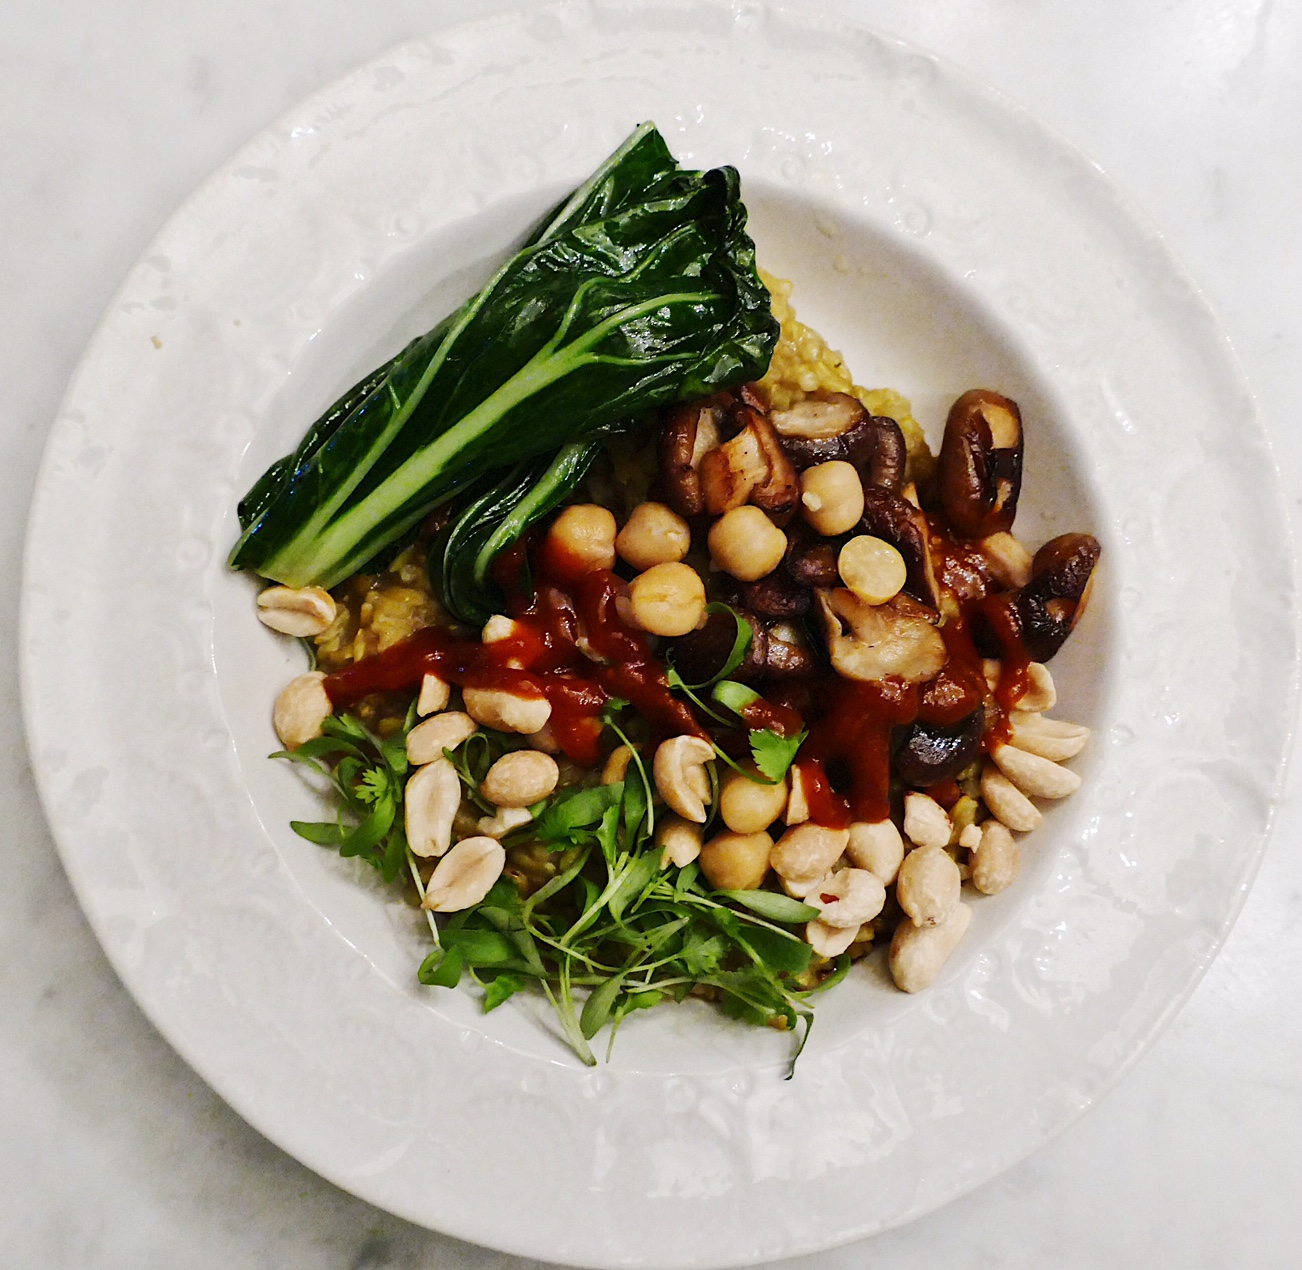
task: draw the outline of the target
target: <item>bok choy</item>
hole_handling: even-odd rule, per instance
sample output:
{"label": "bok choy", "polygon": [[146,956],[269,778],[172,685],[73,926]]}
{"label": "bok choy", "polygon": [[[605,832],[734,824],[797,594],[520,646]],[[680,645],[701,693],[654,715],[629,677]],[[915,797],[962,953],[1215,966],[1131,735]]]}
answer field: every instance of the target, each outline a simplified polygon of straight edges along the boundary
{"label": "bok choy", "polygon": [[[311,429],[297,451],[269,469],[240,504],[242,534],[229,562],[292,586],[337,584],[411,529],[430,509],[516,469],[520,476],[547,471],[559,448],[592,440],[653,408],[707,394],[760,377],[768,366],[778,331],[757,272],[736,170],[727,167],[701,172],[680,169],[653,124],[643,124],[463,307],[343,396]],[[491,540],[475,553],[475,570],[491,564]]]}
{"label": "bok choy", "polygon": [[465,506],[436,541],[430,557],[429,572],[438,587],[443,606],[461,621],[480,625],[502,608],[502,597],[491,576],[491,567],[499,554],[522,537],[530,526],[547,514],[576,488],[600,450],[601,441],[582,441],[563,446],[550,461],[545,457],[522,462],[491,488]]}

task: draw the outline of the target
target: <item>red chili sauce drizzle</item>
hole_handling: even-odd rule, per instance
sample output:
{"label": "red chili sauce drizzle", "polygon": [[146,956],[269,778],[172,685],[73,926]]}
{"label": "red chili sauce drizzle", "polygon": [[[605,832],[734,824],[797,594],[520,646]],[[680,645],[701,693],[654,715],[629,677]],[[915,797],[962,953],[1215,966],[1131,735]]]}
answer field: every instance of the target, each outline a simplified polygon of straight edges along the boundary
{"label": "red chili sauce drizzle", "polygon": [[[937,580],[954,594],[960,610],[939,628],[949,657],[937,676],[925,684],[908,684],[895,676],[872,682],[857,682],[830,676],[810,686],[815,721],[797,764],[807,787],[815,792],[809,797],[811,821],[842,828],[853,820],[878,821],[890,816],[892,733],[917,721],[941,727],[955,726],[988,698],[982,658],[972,633],[979,624],[1000,645],[1004,658],[994,717],[988,721],[983,748],[1008,738],[1008,712],[1026,685],[1029,660],[1008,601],[990,592],[998,586],[980,552],[972,545],[954,540],[929,516]],[[926,790],[943,806],[952,807],[962,793],[952,779]],[[828,776],[829,765],[843,788],[839,793]]]}
{"label": "red chili sauce drizzle", "polygon": [[[323,684],[334,708],[344,708],[375,692],[416,691],[425,672],[462,687],[497,688],[525,697],[544,697],[553,705],[549,726],[560,748],[573,760],[589,767],[601,760],[601,711],[610,697],[626,698],[651,726],[654,740],[684,733],[709,736],[688,705],[671,695],[664,664],[650,652],[645,635],[620,619],[617,602],[626,585],[611,571],[594,568],[546,537],[534,554],[537,585],[532,598],[527,594],[525,544],[517,544],[497,558],[493,573],[517,626],[511,637],[488,644],[428,627],[389,649],[328,676]],[[892,677],[870,682],[847,680],[831,672],[773,692],[776,701],[761,698],[741,711],[747,726],[793,736],[803,725],[802,713],[814,720],[798,761],[812,822],[840,829],[855,820],[878,821],[890,816],[892,732],[917,721],[944,727],[956,724],[988,697],[982,659],[972,632],[979,629],[1003,651],[1002,672],[982,747],[1008,739],[1008,712],[1029,683],[1029,656],[1018,632],[1015,611],[975,546],[954,539],[929,516],[936,578],[956,596],[960,611],[940,628],[949,657],[939,674],[926,684],[909,684]],[[926,791],[948,808],[961,795],[955,782],[946,781]]]}
{"label": "red chili sauce drizzle", "polygon": [[[848,774],[848,785],[841,800],[849,814],[827,806],[824,815],[816,814],[811,800],[811,821],[841,828],[854,821],[881,821],[890,814],[891,729],[913,722],[918,712],[919,688],[894,677],[868,682],[850,681],[835,676],[820,686],[823,710],[801,752],[802,777],[811,759],[820,765],[814,775],[825,778],[828,763]],[[827,810],[832,811],[833,819],[823,818]]]}
{"label": "red chili sauce drizzle", "polygon": [[[1008,741],[1011,729],[1009,715],[1030,685],[1029,668],[1032,659],[1022,638],[1011,596],[991,574],[988,563],[973,544],[955,540],[929,517],[937,578],[952,590],[960,606],[962,623],[971,652],[968,664],[984,677],[981,662],[970,632],[980,631],[986,642],[997,647],[1001,660],[1000,679],[993,695],[994,715],[988,720],[983,749]],[[949,635],[956,623],[951,622],[943,629],[953,658],[956,648]]]}
{"label": "red chili sauce drizzle", "polygon": [[384,651],[327,676],[323,686],[333,706],[340,710],[376,692],[416,691],[427,672],[462,687],[500,689],[527,698],[545,697],[553,706],[548,726],[563,751],[574,761],[589,767],[600,761],[601,711],[610,697],[625,697],[648,722],[657,736],[683,734],[706,735],[688,707],[670,694],[663,663],[651,654],[644,635],[624,624],[615,603],[624,584],[613,574],[545,549],[539,553],[537,591],[530,602],[519,583],[526,554],[521,550],[499,561],[498,577],[517,627],[510,637],[484,645],[478,637],[459,638],[440,628],[426,628]]}

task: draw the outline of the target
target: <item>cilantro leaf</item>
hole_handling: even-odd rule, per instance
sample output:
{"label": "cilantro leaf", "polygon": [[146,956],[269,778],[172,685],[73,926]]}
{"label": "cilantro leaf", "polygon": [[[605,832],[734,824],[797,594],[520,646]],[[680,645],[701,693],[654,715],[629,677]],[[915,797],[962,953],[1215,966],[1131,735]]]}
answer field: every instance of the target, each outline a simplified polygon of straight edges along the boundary
{"label": "cilantro leaf", "polygon": [[382,768],[377,767],[368,769],[362,773],[355,792],[358,800],[364,803],[373,805],[390,790],[390,781],[388,773]]}
{"label": "cilantro leaf", "polygon": [[751,730],[749,737],[751,752],[758,770],[771,780],[775,782],[784,778],[802,744],[808,735],[808,730],[801,730],[795,737],[785,738],[770,729]]}
{"label": "cilantro leaf", "polygon": [[606,701],[601,713],[601,719],[604,724],[611,725],[618,714],[630,706],[631,702],[626,699],[618,697],[609,697]]}

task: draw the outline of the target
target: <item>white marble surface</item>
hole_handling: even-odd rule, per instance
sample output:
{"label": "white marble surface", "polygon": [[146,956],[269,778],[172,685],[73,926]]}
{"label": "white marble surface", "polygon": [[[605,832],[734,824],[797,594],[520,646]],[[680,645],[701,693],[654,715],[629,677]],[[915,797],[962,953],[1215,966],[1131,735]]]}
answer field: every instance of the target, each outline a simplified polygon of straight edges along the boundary
{"label": "white marble surface", "polygon": [[[9,885],[0,889],[0,1262],[17,1267],[522,1267],[527,1263],[453,1242],[394,1219],[320,1181],[246,1126],[190,1072],[144,1020],[103,959],[71,896],[36,801],[18,725],[12,602],[0,627],[0,803],[6,811]],[[183,196],[233,149],[307,92],[403,37],[507,4],[460,2],[249,0],[237,6],[162,5],[150,0],[10,2],[0,32],[0,128],[7,160],[0,199],[0,356],[8,408],[0,428],[0,566],[9,595],[15,595],[25,513],[42,445],[68,375],[120,277]],[[1302,937],[1302,781],[1293,777],[1262,869],[1230,941],[1174,1024],[1108,1099],[1029,1161],[930,1217],[870,1242],[790,1263],[811,1270],[944,1263],[965,1266],[1298,1266],[1302,1241]],[[1297,512],[1302,505],[1302,434],[1295,426],[1302,376],[1302,11],[1279,0],[1172,0],[1161,7],[1116,0],[1069,6],[1023,0],[921,6],[897,0],[825,3],[946,55],[1022,102],[1097,159],[1165,229],[1220,313],[1258,393]]]}

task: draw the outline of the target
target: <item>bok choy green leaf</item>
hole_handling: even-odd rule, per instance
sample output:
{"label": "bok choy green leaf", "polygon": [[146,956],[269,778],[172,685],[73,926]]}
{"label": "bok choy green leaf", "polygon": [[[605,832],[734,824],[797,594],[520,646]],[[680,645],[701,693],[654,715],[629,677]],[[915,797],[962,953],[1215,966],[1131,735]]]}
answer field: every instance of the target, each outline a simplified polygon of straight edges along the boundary
{"label": "bok choy green leaf", "polygon": [[442,603],[460,621],[482,625],[493,613],[503,611],[502,595],[490,576],[494,559],[577,488],[600,449],[600,440],[575,442],[561,448],[550,462],[546,456],[518,464],[497,484],[469,503],[438,538],[430,555],[429,574],[438,585]]}
{"label": "bok choy green leaf", "polygon": [[336,584],[410,529],[429,510],[502,471],[594,437],[658,406],[702,396],[761,376],[778,336],[767,293],[757,276],[735,169],[680,170],[654,126],[645,123],[545,223],[466,305],[336,402],[295,452],[265,473],[241,504],[243,531],[230,562],[291,586]]}

